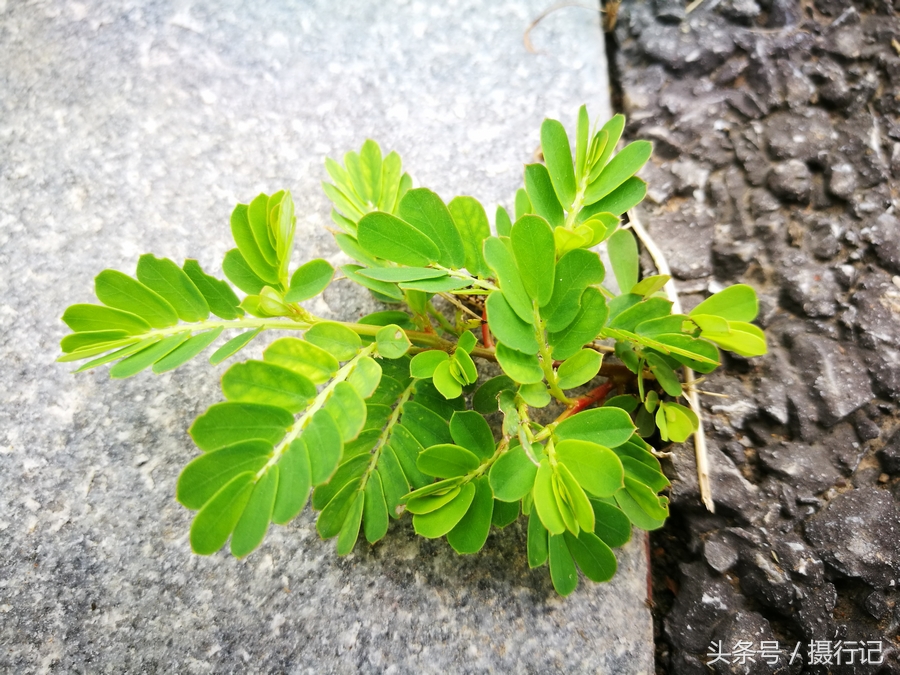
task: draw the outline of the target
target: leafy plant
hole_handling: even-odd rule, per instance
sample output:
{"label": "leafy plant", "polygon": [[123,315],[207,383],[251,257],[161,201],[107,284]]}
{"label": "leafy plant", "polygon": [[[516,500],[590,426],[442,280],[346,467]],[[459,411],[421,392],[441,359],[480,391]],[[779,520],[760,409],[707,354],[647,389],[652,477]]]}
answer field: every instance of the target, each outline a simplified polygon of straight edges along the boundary
{"label": "leafy plant", "polygon": [[[643,198],[647,187],[635,174],[651,155],[651,144],[637,140],[614,154],[625,124],[620,114],[593,132],[584,106],[578,114],[574,156],[563,125],[547,119],[540,130],[545,164],[527,164],[513,215],[498,207],[492,229],[483,206],[472,196],[458,196],[446,204],[434,191],[414,185],[395,151],[384,156],[375,141],[326,164],[337,246],[356,262],[340,267],[343,277],[365,287],[391,308],[352,322],[324,321],[300,304],[320,294],[333,281],[334,269],[320,258],[289,270],[296,218],[291,193],[262,194],[233,210],[230,228],[236,245],[222,261],[227,282],[206,274],[196,262],[141,256],[134,277],[110,269],[94,280],[98,304],[72,305],[62,317],[73,332],[62,339],[63,362],[87,360],[76,372],[110,363],[113,378],[173,370],[229,335],[208,357],[213,365],[233,356],[264,332],[284,330],[303,333],[273,340],[258,358],[234,364],[221,377],[224,401],[211,406],[188,430],[201,453],[183,469],[176,488],[177,500],[197,512],[189,534],[194,552],[212,555],[228,542],[234,556],[246,556],[260,544],[271,523],[287,524],[311,501],[322,538],[336,538],[339,555],[352,551],[361,534],[372,544],[386,536],[390,521],[409,512],[415,532],[427,538],[444,537],[457,553],[475,553],[483,547],[491,529],[527,517],[527,558],[532,568],[548,563],[554,588],[565,596],[577,587],[577,568],[592,581],[608,581],[617,570],[613,549],[629,541],[632,525],[649,531],[662,526],[668,514],[665,477],[648,438],[682,443],[700,424],[696,412],[677,402],[684,389],[676,371],[683,365],[705,374],[719,365],[718,346],[746,357],[766,353],[765,336],[753,325],[758,303],[752,288],[738,284],[711,296],[687,315],[672,314],[662,275],[640,279],[637,242],[620,217]],[[607,246],[615,284],[594,248]],[[498,364],[501,373],[488,378],[475,363]]]}

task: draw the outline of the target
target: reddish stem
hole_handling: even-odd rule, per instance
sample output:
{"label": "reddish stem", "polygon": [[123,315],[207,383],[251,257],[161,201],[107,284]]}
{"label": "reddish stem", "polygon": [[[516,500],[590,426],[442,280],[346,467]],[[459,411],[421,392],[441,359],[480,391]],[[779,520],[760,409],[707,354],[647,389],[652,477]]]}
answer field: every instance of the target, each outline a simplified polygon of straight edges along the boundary
{"label": "reddish stem", "polygon": [[586,394],[574,400],[572,404],[560,415],[557,421],[561,421],[578,413],[590,406],[604,399],[613,389],[616,385],[611,379],[605,383],[597,387]]}
{"label": "reddish stem", "polygon": [[485,307],[483,311],[482,318],[482,323],[481,327],[482,331],[482,341],[485,348],[493,348],[494,346],[487,320],[487,312]]}

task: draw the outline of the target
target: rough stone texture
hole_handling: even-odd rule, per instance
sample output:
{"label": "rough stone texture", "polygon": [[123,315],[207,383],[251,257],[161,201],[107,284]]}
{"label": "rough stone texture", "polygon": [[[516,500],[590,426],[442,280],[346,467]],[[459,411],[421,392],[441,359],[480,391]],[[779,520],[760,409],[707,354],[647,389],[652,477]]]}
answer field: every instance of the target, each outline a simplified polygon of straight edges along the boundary
{"label": "rough stone texture", "polygon": [[826,507],[807,522],[805,530],[806,536],[819,555],[841,575],[860,578],[876,588],[896,587],[900,580],[900,509],[888,492],[872,488],[864,488],[845,493],[832,500]]}
{"label": "rough stone texture", "polygon": [[775,445],[759,448],[759,457],[766,469],[776,475],[788,481],[791,486],[813,493],[817,493],[834,485],[840,474],[832,465],[828,457],[828,450],[820,446],[808,446],[803,444],[783,442]]}
{"label": "rough stone texture", "polygon": [[[797,640],[884,640],[886,672],[900,672],[896,636],[900,621],[900,591],[883,585],[898,561],[895,515],[900,503],[896,432],[900,397],[900,272],[898,265],[900,130],[897,125],[900,58],[889,42],[900,33],[900,4],[888,1],[719,0],[696,3],[681,24],[659,21],[641,0],[624,0],[614,36],[628,139],[649,138],[657,143],[651,167],[644,168],[650,197],[640,217],[668,258],[688,311],[709,293],[731,283],[749,283],[760,293],[758,324],[766,330],[770,354],[758,359],[724,358],[725,367],[701,386],[729,398],[703,398],[715,515],[711,517],[699,503],[691,444],[673,449],[669,471],[673,517],[668,526],[652,535],[654,598],[658,608],[657,670],[672,675],[718,672],[756,672],[763,664],[710,664],[704,637],[732,648],[736,640],[751,640],[754,630],[794,646]],[[778,673],[839,673],[845,670],[811,663],[789,666],[782,657]],[[851,672],[878,673],[874,665]]]}
{"label": "rough stone texture", "polygon": [[836,342],[815,336],[803,335],[794,340],[791,352],[794,365],[806,371],[813,395],[820,403],[821,421],[829,426],[841,420],[873,398],[873,393],[864,368],[853,347],[840,347]]}
{"label": "rough stone texture", "polygon": [[[543,116],[560,117],[570,127],[582,101],[601,117],[607,109],[604,57],[598,13],[572,8],[548,16],[530,35],[538,54],[527,53],[521,36],[545,2],[314,2],[78,3],[59,0],[38,3],[0,2],[0,270],[3,382],[0,415],[0,668],[5,672],[274,672],[313,673],[652,672],[651,631],[641,536],[619,554],[620,573],[611,585],[584,584],[566,601],[554,596],[546,570],[528,571],[521,526],[491,535],[485,554],[460,558],[444,543],[413,538],[408,520],[394,525],[383,543],[338,560],[332,543],[318,541],[309,512],[287,527],[273,528],[260,550],[241,562],[223,553],[205,559],[190,554],[187,538],[191,515],[172,499],[178,472],[196,453],[185,431],[195,416],[218,399],[217,377],[223,371],[198,362],[158,378],[147,375],[111,382],[102,370],[71,377],[69,367],[53,363],[64,328],[58,318],[68,303],[92,301],[92,277],[106,266],[132,272],[139,254],[149,250],[178,260],[194,255],[212,273],[230,245],[227,224],[232,204],[262,191],[291,187],[298,206],[298,261],[316,255],[342,261],[327,231],[329,205],[319,189],[326,154],[338,157],[370,136],[401,153],[414,178],[445,195],[474,194],[489,207],[510,202],[525,162],[532,161]],[[376,307],[365,291],[339,283],[312,310],[349,320]]]}
{"label": "rough stone texture", "polygon": [[900,431],[898,431],[880,451],[879,456],[884,470],[891,473],[900,474]]}
{"label": "rough stone texture", "polygon": [[742,601],[725,579],[712,575],[704,564],[700,563],[684,564],[682,571],[684,581],[676,600],[676,621],[666,621],[665,629],[673,644],[688,651],[700,652],[708,647],[714,631],[720,622],[742,606]]}

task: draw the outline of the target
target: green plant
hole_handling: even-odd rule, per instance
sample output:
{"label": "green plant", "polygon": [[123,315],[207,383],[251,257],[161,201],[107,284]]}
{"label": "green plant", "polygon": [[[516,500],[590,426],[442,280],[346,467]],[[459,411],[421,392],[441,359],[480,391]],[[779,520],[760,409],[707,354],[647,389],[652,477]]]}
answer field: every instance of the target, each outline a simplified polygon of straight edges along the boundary
{"label": "green plant", "polygon": [[[396,152],[384,156],[373,141],[327,165],[337,245],[357,263],[341,266],[342,274],[394,307],[351,322],[324,321],[301,306],[331,284],[334,271],[326,260],[310,260],[290,274],[289,263],[296,221],[291,193],[262,194],[232,211],[231,229],[236,245],[223,259],[224,275],[247,296],[240,300],[229,283],[206,274],[194,259],[182,265],[147,254],[139,259],[135,278],[111,269],[99,273],[94,284],[100,304],[72,305],[62,319],[74,331],[62,339],[63,362],[91,359],[76,372],[111,363],[112,378],[130,377],[149,367],[157,374],[176,368],[211,346],[226,329],[240,331],[211,353],[213,365],[234,355],[264,331],[301,331],[304,337],[280,337],[266,347],[261,358],[232,365],[221,378],[224,401],[212,406],[194,422],[189,432],[202,453],[185,467],[177,484],[177,500],[196,513],[189,536],[194,552],[212,555],[229,540],[233,555],[246,556],[260,544],[271,522],[285,525],[302,511],[311,493],[320,536],[337,539],[338,554],[350,553],[362,532],[370,544],[384,538],[391,520],[409,512],[418,535],[445,538],[459,554],[482,549],[490,530],[527,516],[527,557],[532,568],[548,562],[553,585],[562,596],[576,588],[578,567],[592,581],[608,581],[617,569],[613,549],[630,539],[632,525],[648,530],[660,527],[668,516],[667,480],[647,439],[682,442],[699,426],[696,412],[676,401],[684,389],[675,371],[683,365],[706,374],[719,364],[718,346],[748,357],[766,352],[764,335],[754,326],[757,298],[750,286],[732,286],[710,297],[688,315],[674,314],[662,290],[668,276],[639,277],[638,243],[619,217],[643,198],[647,187],[634,175],[650,156],[651,144],[639,140],[614,153],[625,123],[620,114],[592,134],[584,106],[578,116],[574,159],[564,126],[547,119],[540,130],[545,163],[526,166],[513,217],[498,207],[493,235],[483,206],[471,196],[456,197],[447,204],[427,188],[414,188]],[[609,289],[600,257],[592,248],[607,245],[619,294]],[[499,364],[501,374],[480,381],[476,361]]]}

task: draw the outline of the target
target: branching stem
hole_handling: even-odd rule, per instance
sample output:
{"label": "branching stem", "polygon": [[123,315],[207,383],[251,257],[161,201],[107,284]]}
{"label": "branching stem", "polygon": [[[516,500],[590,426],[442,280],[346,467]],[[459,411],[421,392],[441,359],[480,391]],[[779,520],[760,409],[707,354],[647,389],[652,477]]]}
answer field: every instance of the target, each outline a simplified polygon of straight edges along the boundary
{"label": "branching stem", "polygon": [[612,379],[595,388],[586,394],[574,400],[571,404],[555,421],[560,422],[578,413],[592,405],[601,401],[615,388],[616,384]]}
{"label": "branching stem", "polygon": [[[709,470],[709,463],[701,408],[695,386],[695,376],[693,370],[684,365],[683,369],[685,389],[685,396],[698,418],[698,428],[694,434],[695,454],[701,500],[710,512],[715,512]],[[635,210],[630,210],[629,217],[631,227],[647,249],[655,263],[658,273],[672,276],[664,254],[643,226]],[[670,278],[663,288],[672,304],[672,314],[682,314],[682,309],[673,280]]]}
{"label": "branching stem", "polygon": [[534,306],[534,315],[535,337],[538,343],[541,367],[547,382],[551,395],[562,403],[569,404],[570,400],[559,386],[557,374],[553,367],[554,363],[549,345],[547,343],[545,331],[545,322],[541,317],[537,303],[535,301]]}
{"label": "branching stem", "polygon": [[270,468],[278,463],[286,450],[308,424],[314,414],[324,406],[338,384],[346,380],[356,367],[357,363],[376,349],[374,343],[365,347],[339,370],[329,384],[322,389],[302,415],[288,430],[285,436],[274,449],[273,454],[267,463],[257,472],[255,480],[259,480]]}

